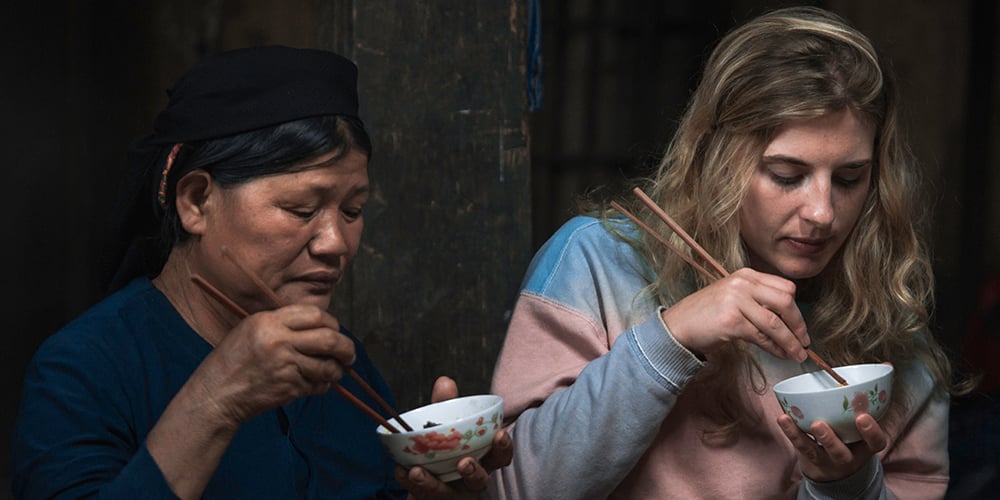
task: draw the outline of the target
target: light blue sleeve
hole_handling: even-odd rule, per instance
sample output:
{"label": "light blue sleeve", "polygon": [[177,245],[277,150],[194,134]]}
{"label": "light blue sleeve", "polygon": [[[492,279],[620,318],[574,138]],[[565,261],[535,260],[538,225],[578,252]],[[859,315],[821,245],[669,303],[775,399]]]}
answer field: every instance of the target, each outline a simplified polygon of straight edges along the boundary
{"label": "light blue sleeve", "polygon": [[[621,483],[648,449],[687,382],[703,365],[694,355],[674,340],[660,317],[661,308],[640,293],[648,282],[632,248],[605,228],[600,220],[578,216],[567,223],[545,244],[533,260],[524,282],[524,290],[552,309],[544,336],[563,340],[566,352],[575,352],[574,342],[590,334],[616,339],[608,350],[588,362],[571,383],[547,396],[539,405],[522,411],[511,429],[516,451],[511,465],[494,473],[495,493],[504,498],[549,499],[605,498]],[[554,350],[538,359],[552,361],[548,369],[554,372],[566,369],[564,355],[579,356]],[[538,332],[512,330],[507,333],[533,344],[532,335]],[[608,323],[631,325],[623,332],[608,332]],[[593,325],[595,332],[579,332],[580,324]]]}
{"label": "light blue sleeve", "polygon": [[878,457],[873,456],[867,464],[850,476],[841,480],[821,483],[812,481],[804,476],[799,488],[797,500],[828,500],[845,499],[868,500],[891,500],[897,498],[884,485],[884,472]]}
{"label": "light blue sleeve", "polygon": [[607,354],[589,363],[572,385],[554,393],[541,406],[522,412],[512,430],[515,447],[515,455],[511,466],[495,473],[502,486],[504,498],[522,498],[571,499],[607,497],[635,466],[655,437],[663,420],[671,411],[683,387],[701,366],[700,362],[669,335],[657,311],[644,323],[632,328],[621,337]]}

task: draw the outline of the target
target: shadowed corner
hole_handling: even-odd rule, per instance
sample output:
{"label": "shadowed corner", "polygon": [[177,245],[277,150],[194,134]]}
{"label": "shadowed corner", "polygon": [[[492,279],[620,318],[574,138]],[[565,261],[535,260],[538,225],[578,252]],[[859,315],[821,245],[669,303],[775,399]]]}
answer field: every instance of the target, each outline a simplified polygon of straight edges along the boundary
{"label": "shadowed corner", "polygon": [[946,499],[991,498],[1000,487],[1000,366],[996,362],[1000,357],[1000,272],[995,272],[984,278],[977,292],[976,305],[969,319],[969,327],[963,341],[962,356],[972,374],[982,376],[976,392],[956,399],[952,402],[949,423],[950,482]]}

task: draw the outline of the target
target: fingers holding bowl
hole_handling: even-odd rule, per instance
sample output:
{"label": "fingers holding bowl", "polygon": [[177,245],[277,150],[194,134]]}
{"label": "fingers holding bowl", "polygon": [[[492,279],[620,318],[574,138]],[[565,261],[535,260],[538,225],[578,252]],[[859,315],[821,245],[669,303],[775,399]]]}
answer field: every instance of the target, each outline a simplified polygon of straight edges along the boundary
{"label": "fingers holding bowl", "polygon": [[486,471],[491,472],[508,465],[512,462],[513,456],[513,441],[506,429],[499,429],[493,439],[493,445],[490,450],[480,461]]}
{"label": "fingers holding bowl", "polygon": [[872,453],[878,453],[885,449],[888,444],[888,436],[873,416],[868,414],[862,414],[856,418],[855,423],[863,441]]}
{"label": "fingers holding bowl", "polygon": [[397,466],[394,473],[397,480],[414,497],[418,499],[450,499],[467,497],[472,498],[486,490],[489,484],[489,473],[474,457],[466,457],[459,461],[457,468],[460,477],[447,483],[439,477],[420,466],[414,466],[407,469],[401,466]]}
{"label": "fingers holding bowl", "polygon": [[[489,467],[478,461],[487,460],[486,464],[502,462],[510,451],[499,450],[501,459],[486,458],[491,451],[498,432],[502,432],[502,400],[499,396],[487,394],[461,397],[430,404],[404,413],[402,417],[415,427],[413,431],[393,433],[380,426],[375,429],[379,438],[396,463],[406,468],[419,468],[434,475],[444,483],[471,477],[473,487],[480,482],[484,485]],[[502,445],[508,443],[501,438]],[[480,472],[483,478],[479,481]]]}
{"label": "fingers holding bowl", "polygon": [[825,422],[842,441],[848,444],[864,440],[859,425],[871,422],[866,418],[856,422],[859,417],[866,415],[876,421],[884,415],[891,401],[893,370],[891,365],[877,363],[836,367],[835,371],[849,383],[843,387],[825,371],[819,370],[792,377],[775,384],[773,391],[784,413],[792,419],[803,432],[810,433],[812,424],[818,421]]}

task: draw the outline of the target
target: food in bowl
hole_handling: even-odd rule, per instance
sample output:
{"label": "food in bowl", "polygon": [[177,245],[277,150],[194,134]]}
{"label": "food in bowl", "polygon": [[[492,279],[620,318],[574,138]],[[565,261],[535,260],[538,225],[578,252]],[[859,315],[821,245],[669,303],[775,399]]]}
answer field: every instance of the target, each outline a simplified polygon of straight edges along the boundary
{"label": "food in bowl", "polygon": [[463,457],[470,456],[480,460],[492,447],[493,437],[502,425],[503,414],[502,409],[503,401],[501,396],[486,394],[460,397],[427,405],[401,414],[402,419],[411,424],[415,430],[393,433],[380,424],[376,429],[379,439],[397,463],[406,468],[419,465],[446,482],[461,478],[456,466]]}
{"label": "food in bowl", "polygon": [[823,370],[798,375],[777,383],[773,390],[783,411],[790,416],[801,430],[808,433],[813,422],[823,421],[827,422],[842,441],[848,444],[862,440],[855,424],[856,416],[863,413],[871,414],[878,421],[885,413],[891,400],[893,368],[890,364],[871,363],[838,367],[833,370],[846,380],[848,385],[842,386]]}

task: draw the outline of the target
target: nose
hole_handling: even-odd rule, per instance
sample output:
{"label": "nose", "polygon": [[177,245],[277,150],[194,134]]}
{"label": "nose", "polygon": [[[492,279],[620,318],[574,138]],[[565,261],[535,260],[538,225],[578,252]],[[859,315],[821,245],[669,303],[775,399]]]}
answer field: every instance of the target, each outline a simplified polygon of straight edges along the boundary
{"label": "nose", "polygon": [[833,223],[835,213],[834,206],[833,193],[830,180],[818,180],[813,183],[812,188],[807,190],[804,194],[804,199],[800,213],[802,218],[814,225],[822,227],[828,226]]}
{"label": "nose", "polygon": [[346,226],[347,222],[341,217],[334,215],[323,217],[317,223],[316,230],[309,244],[309,249],[311,253],[317,256],[323,256],[338,257],[344,255],[350,250],[346,236]]}

